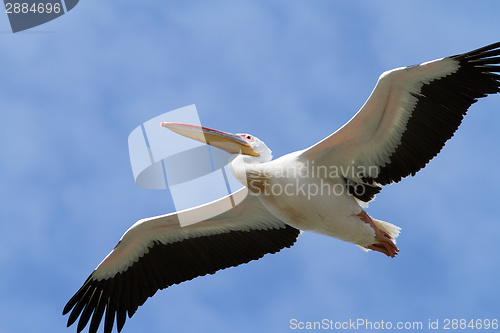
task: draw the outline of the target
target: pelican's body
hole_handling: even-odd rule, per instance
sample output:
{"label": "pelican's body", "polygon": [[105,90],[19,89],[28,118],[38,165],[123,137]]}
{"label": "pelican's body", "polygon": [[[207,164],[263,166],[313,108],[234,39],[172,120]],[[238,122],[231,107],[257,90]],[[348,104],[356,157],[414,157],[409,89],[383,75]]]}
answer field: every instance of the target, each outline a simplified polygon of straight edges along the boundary
{"label": "pelican's body", "polygon": [[[383,186],[414,175],[439,153],[446,141],[452,137],[470,106],[479,98],[500,92],[500,42],[473,51],[383,73],[368,100],[353,118],[337,131],[311,147],[273,160],[270,149],[260,140],[248,134],[232,134],[187,124],[165,123],[160,124],[175,132],[231,153],[230,168],[235,178],[246,187],[227,197],[188,210],[137,221],[124,235],[117,245],[97,267],[63,309],[63,314],[69,313],[68,326],[79,318],[77,330],[81,331],[90,320],[90,332],[95,333],[104,317],[104,333],[110,333],[116,320],[118,332],[122,329],[127,316],[131,317],[140,305],[160,289],[226,268],[242,264],[293,245],[302,230],[325,235],[358,245],[366,251],[375,250],[393,258],[398,252],[395,242],[400,227],[370,217],[364,209]],[[195,222],[184,227],[179,223],[181,215]]]}
{"label": "pelican's body", "polygon": [[[300,230],[321,234],[366,247],[375,243],[375,231],[358,216],[363,210],[358,200],[346,190],[345,181],[335,169],[322,168],[302,156],[303,151],[298,151],[267,162],[253,162],[254,157],[239,155],[234,156],[230,166],[230,170],[238,181],[249,188],[252,195],[256,195],[267,209],[276,217],[282,221]],[[236,159],[245,159],[246,163],[242,163]]]}

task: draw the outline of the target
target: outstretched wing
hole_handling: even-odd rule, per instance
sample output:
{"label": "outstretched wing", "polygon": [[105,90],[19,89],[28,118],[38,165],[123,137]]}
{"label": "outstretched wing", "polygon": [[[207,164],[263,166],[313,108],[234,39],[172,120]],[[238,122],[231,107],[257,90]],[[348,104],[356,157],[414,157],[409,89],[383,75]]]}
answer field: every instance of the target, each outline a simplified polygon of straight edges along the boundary
{"label": "outstretched wing", "polygon": [[479,98],[500,92],[500,65],[500,42],[473,51],[413,66],[391,70],[381,75],[372,93],[364,105],[352,119],[337,131],[328,137],[304,151],[303,156],[316,161],[316,165],[340,166],[347,170],[345,177],[350,187],[354,186],[352,182],[366,187],[368,195],[359,198],[368,202],[380,189],[379,184],[384,185],[400,181],[403,177],[414,175],[439,153],[446,141],[454,135],[469,107]]}
{"label": "outstretched wing", "polygon": [[[248,195],[239,205],[215,217],[189,226],[181,227],[176,213],[147,219],[140,220],[127,231],[113,250],[99,265],[65,306],[63,314],[71,313],[68,320],[68,327],[80,317],[77,328],[78,333],[82,330],[91,318],[89,332],[96,332],[104,315],[104,333],[110,333],[116,318],[118,332],[122,329],[126,319],[126,314],[130,318],[141,305],[158,290],[207,274],[213,274],[219,270],[238,265],[260,258],[269,253],[275,253],[286,247],[292,246],[299,235],[299,230],[287,225],[276,218],[263,206],[257,196]],[[202,214],[211,210],[211,205],[216,205],[224,198],[210,204],[194,208],[194,213]],[[244,195],[243,189],[233,195]]]}

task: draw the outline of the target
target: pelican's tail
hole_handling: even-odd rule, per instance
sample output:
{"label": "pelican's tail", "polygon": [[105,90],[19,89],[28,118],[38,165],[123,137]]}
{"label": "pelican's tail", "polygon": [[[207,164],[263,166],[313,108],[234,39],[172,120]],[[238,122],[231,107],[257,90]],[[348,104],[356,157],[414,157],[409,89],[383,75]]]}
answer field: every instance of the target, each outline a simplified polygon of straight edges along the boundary
{"label": "pelican's tail", "polygon": [[392,239],[394,244],[396,244],[396,238],[399,236],[401,228],[393,224],[383,221],[375,219],[372,218],[375,225],[380,229],[384,231],[389,234],[389,235]]}
{"label": "pelican's tail", "polygon": [[[396,244],[396,238],[399,236],[401,228],[393,224],[373,218],[372,219],[376,227],[387,233],[391,238],[394,244]],[[370,250],[365,247],[358,245],[363,251],[367,252]]]}

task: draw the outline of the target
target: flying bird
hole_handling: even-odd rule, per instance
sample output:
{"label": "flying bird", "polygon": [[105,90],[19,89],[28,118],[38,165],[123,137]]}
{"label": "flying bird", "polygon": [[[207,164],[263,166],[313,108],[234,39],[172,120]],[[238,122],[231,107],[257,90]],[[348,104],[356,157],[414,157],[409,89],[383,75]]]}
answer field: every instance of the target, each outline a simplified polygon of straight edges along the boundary
{"label": "flying bird", "polygon": [[116,246],[97,267],[64,307],[63,314],[69,314],[68,327],[78,320],[77,331],[81,332],[90,320],[89,332],[95,333],[104,318],[104,333],[112,332],[115,321],[118,332],[122,330],[127,317],[131,317],[142,304],[158,290],[230,267],[242,264],[293,245],[302,230],[333,237],[357,245],[366,251],[374,250],[393,258],[398,252],[396,241],[400,228],[392,224],[370,217],[364,208],[384,186],[414,175],[438,154],[448,139],[454,135],[469,107],[480,98],[500,91],[500,42],[473,51],[383,73],[365,104],[344,126],[323,140],[310,147],[273,160],[271,151],[260,139],[248,134],[233,134],[187,124],[163,122],[160,126],[231,153],[229,166],[234,177],[245,186],[230,196],[238,204],[218,215],[205,219],[213,209],[220,207],[224,198],[186,211],[202,222],[181,227],[179,220],[179,212],[140,220],[127,230]]}

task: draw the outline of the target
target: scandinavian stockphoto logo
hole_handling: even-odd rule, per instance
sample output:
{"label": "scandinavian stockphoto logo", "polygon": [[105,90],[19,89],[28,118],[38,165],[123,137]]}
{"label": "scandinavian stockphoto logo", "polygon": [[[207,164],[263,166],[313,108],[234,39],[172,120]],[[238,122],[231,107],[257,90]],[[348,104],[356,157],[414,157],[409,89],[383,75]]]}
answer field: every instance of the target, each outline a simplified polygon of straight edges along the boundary
{"label": "scandinavian stockphoto logo", "polygon": [[[184,137],[159,125],[163,122],[178,122],[201,126],[198,114],[195,105],[191,105],[168,112],[147,121],[132,131],[128,139],[129,152],[134,179],[138,186],[148,189],[169,189],[171,193],[181,226],[193,224],[210,218],[230,209],[241,202],[248,195],[248,190],[235,179],[230,171],[228,166],[230,154],[206,144]],[[189,210],[189,208],[206,204],[212,202],[209,206],[202,206],[195,210]]]}
{"label": "scandinavian stockphoto logo", "polygon": [[55,19],[65,14],[75,7],[79,0],[57,0],[47,1],[25,0],[4,0],[5,7],[13,33],[29,29]]}

